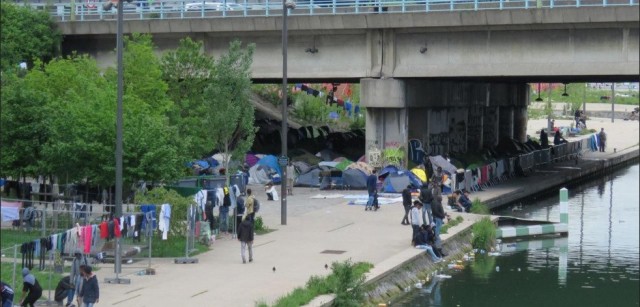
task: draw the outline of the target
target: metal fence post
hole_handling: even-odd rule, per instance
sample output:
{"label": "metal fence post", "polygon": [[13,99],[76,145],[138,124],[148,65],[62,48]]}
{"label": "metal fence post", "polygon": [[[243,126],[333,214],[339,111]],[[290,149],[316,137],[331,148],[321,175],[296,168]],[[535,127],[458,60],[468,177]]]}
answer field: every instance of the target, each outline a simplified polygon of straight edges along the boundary
{"label": "metal fence post", "polygon": [[14,249],[13,266],[12,281],[12,285],[13,289],[17,289],[16,286],[16,275],[17,259],[18,249],[18,245],[14,245]]}

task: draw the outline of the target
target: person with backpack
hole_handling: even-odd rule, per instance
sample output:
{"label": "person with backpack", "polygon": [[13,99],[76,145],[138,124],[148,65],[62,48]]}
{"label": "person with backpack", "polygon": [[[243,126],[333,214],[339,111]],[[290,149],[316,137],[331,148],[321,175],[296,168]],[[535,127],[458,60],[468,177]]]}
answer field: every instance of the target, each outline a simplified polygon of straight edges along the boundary
{"label": "person with backpack", "polygon": [[27,230],[27,231],[31,231],[33,225],[35,209],[33,206],[29,206],[27,207],[26,207],[23,213],[23,222],[25,223]]}
{"label": "person with backpack", "polygon": [[429,184],[424,184],[420,190],[419,200],[423,203],[423,219],[426,225],[430,225],[434,222],[433,217],[431,206],[432,201],[433,203],[433,195],[432,191],[429,186]]}
{"label": "person with backpack", "polygon": [[29,268],[23,268],[22,272],[23,278],[23,288],[22,297],[20,303],[21,306],[27,306],[34,307],[35,302],[42,296],[42,289],[39,283],[33,274],[31,274]]}
{"label": "person with backpack", "polygon": [[236,215],[235,222],[236,236],[238,232],[240,224],[241,224],[245,210],[246,212],[245,202],[244,198],[240,195],[238,195],[236,199]]}

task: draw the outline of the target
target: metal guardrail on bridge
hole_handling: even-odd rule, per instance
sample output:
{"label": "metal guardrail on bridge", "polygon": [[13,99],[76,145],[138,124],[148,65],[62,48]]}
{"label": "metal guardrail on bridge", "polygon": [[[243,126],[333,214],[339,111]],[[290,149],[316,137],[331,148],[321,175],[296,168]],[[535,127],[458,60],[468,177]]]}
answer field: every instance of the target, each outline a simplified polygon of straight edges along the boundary
{"label": "metal guardrail on bridge", "polygon": [[[526,9],[542,8],[632,6],[638,6],[638,0],[306,0],[297,2],[297,7],[290,11],[289,15],[308,16],[331,15],[390,13],[407,13],[449,11],[468,11],[491,10]],[[134,0],[130,2],[124,2],[125,20],[177,19],[243,17],[276,16],[282,16],[282,2],[275,0],[196,1],[192,0]],[[51,15],[60,21],[75,21],[110,20],[115,19],[117,8],[111,1],[101,2],[94,0],[63,1],[57,0],[53,3],[48,0],[37,0],[26,3],[17,0],[16,5],[28,5],[38,9],[49,11]]]}

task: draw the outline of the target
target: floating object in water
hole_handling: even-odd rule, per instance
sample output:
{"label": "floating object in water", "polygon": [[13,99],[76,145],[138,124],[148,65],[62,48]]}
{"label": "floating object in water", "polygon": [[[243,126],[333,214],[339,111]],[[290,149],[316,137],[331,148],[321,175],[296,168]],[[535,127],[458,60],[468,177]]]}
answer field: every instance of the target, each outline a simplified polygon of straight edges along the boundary
{"label": "floating object in water", "polygon": [[388,305],[384,303],[380,303],[379,302],[378,307],[387,307]]}
{"label": "floating object in water", "polygon": [[499,252],[491,252],[487,254],[490,256],[499,256],[502,254]]}
{"label": "floating object in water", "polygon": [[416,289],[417,287],[418,289],[422,288],[423,284],[419,282],[414,285]]}
{"label": "floating object in water", "polygon": [[583,288],[592,289],[596,287],[587,285],[585,285],[587,286],[580,286]]}
{"label": "floating object in water", "polygon": [[450,277],[452,276],[443,274],[440,274],[436,275],[436,277],[445,279],[452,278]]}
{"label": "floating object in water", "polygon": [[501,239],[496,239],[496,243],[500,244],[502,242]]}
{"label": "floating object in water", "polygon": [[498,266],[497,265],[495,269],[497,273],[498,272],[500,271],[500,267]]}
{"label": "floating object in water", "polygon": [[517,271],[520,272],[522,270],[519,268],[517,268]]}

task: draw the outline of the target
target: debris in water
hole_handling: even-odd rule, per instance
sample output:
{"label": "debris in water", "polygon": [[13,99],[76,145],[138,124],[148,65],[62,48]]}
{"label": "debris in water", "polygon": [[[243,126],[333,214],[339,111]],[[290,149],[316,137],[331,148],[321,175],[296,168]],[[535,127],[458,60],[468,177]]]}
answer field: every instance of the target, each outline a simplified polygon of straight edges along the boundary
{"label": "debris in water", "polygon": [[436,277],[445,279],[452,278],[450,277],[452,276],[443,274],[440,274],[436,275]]}
{"label": "debris in water", "polygon": [[498,266],[496,266],[496,272],[499,272],[500,271],[500,267]]}
{"label": "debris in water", "polygon": [[491,252],[487,254],[490,256],[499,256],[502,254],[499,252]]}
{"label": "debris in water", "polygon": [[596,288],[594,286],[590,286],[586,285],[587,286],[582,286],[582,288],[591,289]]}
{"label": "debris in water", "polygon": [[522,270],[519,268],[517,268],[517,271],[520,272]]}
{"label": "debris in water", "polygon": [[418,289],[422,288],[423,284],[419,282],[415,284],[415,288],[419,288]]}

